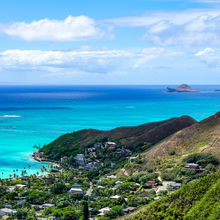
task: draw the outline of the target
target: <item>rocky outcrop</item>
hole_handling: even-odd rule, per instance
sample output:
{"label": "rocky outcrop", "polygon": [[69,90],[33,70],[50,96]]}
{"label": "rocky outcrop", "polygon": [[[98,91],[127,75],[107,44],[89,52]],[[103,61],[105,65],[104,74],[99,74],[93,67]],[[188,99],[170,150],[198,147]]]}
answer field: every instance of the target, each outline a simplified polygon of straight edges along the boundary
{"label": "rocky outcrop", "polygon": [[169,92],[200,92],[197,90],[195,90],[191,88],[191,87],[186,84],[184,84],[180,85],[181,86],[174,88],[176,87],[167,87],[166,91]]}

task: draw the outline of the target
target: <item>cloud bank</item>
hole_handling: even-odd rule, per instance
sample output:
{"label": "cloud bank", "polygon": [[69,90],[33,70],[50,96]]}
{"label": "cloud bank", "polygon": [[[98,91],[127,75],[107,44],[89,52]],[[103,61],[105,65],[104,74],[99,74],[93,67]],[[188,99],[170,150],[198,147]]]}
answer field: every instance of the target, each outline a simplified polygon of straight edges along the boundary
{"label": "cloud bank", "polygon": [[57,51],[28,50],[8,50],[0,53],[0,67],[2,71],[9,70],[31,70],[42,70],[50,73],[65,74],[65,72],[83,72],[90,73],[103,74],[113,72],[119,72],[124,71],[131,68],[136,69],[140,68],[144,65],[148,64],[149,61],[160,58],[173,56],[177,56],[179,53],[174,51],[170,51],[163,48],[146,48],[139,50],[135,51],[121,50],[110,50],[106,49],[102,50],[93,50]]}
{"label": "cloud bank", "polygon": [[77,17],[69,16],[64,20],[55,20],[45,19],[34,21],[30,23],[22,22],[17,22],[7,25],[2,23],[1,32],[13,37],[17,37],[27,41],[77,41],[103,38],[105,35],[105,31],[98,27],[94,20],[86,16],[82,15]]}
{"label": "cloud bank", "polygon": [[123,17],[114,19],[106,20],[106,22],[113,25],[119,28],[126,27],[141,28],[139,27],[145,28],[146,31],[143,37],[144,40],[151,42],[155,44],[164,46],[168,45],[191,46],[204,46],[208,44],[216,45],[220,45],[220,25],[219,27],[220,19],[220,10],[208,9],[198,9],[196,10],[189,10],[181,11],[165,12],[161,11],[153,12],[148,12],[144,15],[140,16],[127,17]]}

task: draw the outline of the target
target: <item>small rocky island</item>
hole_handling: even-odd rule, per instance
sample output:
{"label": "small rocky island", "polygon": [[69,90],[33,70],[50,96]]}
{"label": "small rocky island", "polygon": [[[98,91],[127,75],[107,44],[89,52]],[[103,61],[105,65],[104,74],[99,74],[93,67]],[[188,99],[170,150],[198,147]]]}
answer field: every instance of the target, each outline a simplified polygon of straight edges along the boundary
{"label": "small rocky island", "polygon": [[176,87],[167,87],[166,91],[169,92],[200,92],[197,90],[192,89],[189,85],[185,84],[183,84],[179,86],[175,88]]}

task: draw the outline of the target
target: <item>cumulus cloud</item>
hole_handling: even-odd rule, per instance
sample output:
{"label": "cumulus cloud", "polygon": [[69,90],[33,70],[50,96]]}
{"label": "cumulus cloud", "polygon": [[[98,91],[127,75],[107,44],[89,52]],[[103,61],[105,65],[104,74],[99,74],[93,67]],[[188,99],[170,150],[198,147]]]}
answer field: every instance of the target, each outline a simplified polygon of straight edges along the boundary
{"label": "cumulus cloud", "polygon": [[72,72],[80,72],[101,74],[105,73],[114,72],[121,72],[127,69],[132,68],[136,69],[144,65],[148,64],[149,61],[159,58],[170,56],[175,56],[179,53],[170,51],[163,48],[147,48],[137,51],[115,50],[102,49],[98,50],[87,50],[63,51],[53,51],[31,50],[8,50],[0,53],[0,67],[2,71],[7,70],[38,70],[45,71],[51,73],[56,73],[65,74],[67,71],[70,75]]}
{"label": "cumulus cloud", "polygon": [[220,50],[218,49],[208,48],[203,49],[205,50],[198,51],[198,52],[193,55],[200,60],[200,61],[204,63],[210,67],[215,68],[219,68],[220,66]]}
{"label": "cumulus cloud", "polygon": [[206,48],[203,50],[199,51],[194,55],[197,56],[202,56],[215,51],[213,50],[215,49],[210,48]]}
{"label": "cumulus cloud", "polygon": [[69,16],[64,20],[55,20],[45,19],[34,21],[30,23],[22,22],[18,22],[7,25],[3,24],[0,31],[10,36],[17,37],[29,41],[74,41],[94,39],[99,39],[105,36],[105,31],[99,27],[94,20],[86,16],[82,15],[77,17]]}
{"label": "cumulus cloud", "polygon": [[105,22],[114,24],[114,26],[119,27],[142,27],[146,29],[146,33],[143,37],[143,39],[150,41],[163,46],[168,45],[193,46],[214,45],[220,45],[220,25],[219,27],[220,19],[220,10],[206,9],[202,9],[200,10],[190,10],[174,12],[149,12],[142,16],[126,17],[108,20]]}

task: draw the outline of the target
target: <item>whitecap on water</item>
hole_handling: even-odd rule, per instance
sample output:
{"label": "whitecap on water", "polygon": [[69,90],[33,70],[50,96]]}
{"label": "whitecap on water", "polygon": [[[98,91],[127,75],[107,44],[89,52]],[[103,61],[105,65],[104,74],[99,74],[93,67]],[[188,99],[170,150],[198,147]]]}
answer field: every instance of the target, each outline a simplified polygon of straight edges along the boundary
{"label": "whitecap on water", "polygon": [[18,118],[22,116],[19,115],[2,115],[4,116],[0,116],[2,118]]}

